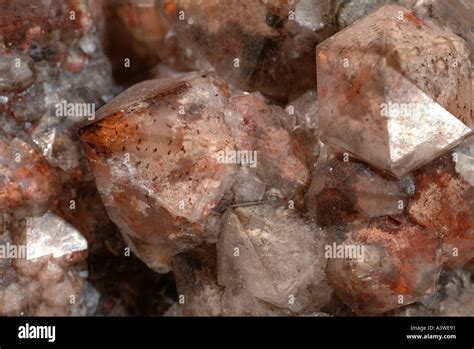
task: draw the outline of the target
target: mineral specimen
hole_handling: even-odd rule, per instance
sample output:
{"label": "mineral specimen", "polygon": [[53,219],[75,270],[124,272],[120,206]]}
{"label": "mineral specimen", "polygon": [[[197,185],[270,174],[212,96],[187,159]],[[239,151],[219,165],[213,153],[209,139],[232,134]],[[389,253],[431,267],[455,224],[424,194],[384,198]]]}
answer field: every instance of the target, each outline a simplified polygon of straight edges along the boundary
{"label": "mineral specimen", "polygon": [[92,315],[97,305],[99,295],[85,280],[87,276],[84,261],[87,254],[87,243],[80,233],[57,216],[51,213],[45,215],[18,221],[4,216],[3,234],[1,236],[1,245],[8,255],[2,255],[0,266],[0,315],[27,315],[50,316],[81,315]]}
{"label": "mineral specimen", "polygon": [[59,194],[61,186],[59,179],[54,169],[50,167],[25,134],[21,132],[14,124],[12,129],[10,123],[6,124],[4,119],[2,123],[4,127],[0,128],[0,213],[4,212],[13,213],[16,218],[23,218],[30,215],[40,215],[46,211],[53,201]]}
{"label": "mineral specimen", "polygon": [[397,177],[423,165],[450,149],[471,133],[474,122],[471,112],[471,84],[469,50],[464,40],[448,31],[441,29],[430,22],[417,19],[409,10],[398,6],[386,5],[318,45],[317,55],[318,96],[320,107],[320,133],[323,142],[349,153]]}
{"label": "mineral specimen", "polygon": [[326,267],[326,271],[330,284],[334,287],[336,294],[358,314],[367,315],[375,315],[416,301],[434,292],[441,265],[440,243],[434,233],[400,218],[383,217],[359,224],[336,227],[332,232],[333,246],[340,247],[343,254],[333,250]]}
{"label": "mineral specimen", "polygon": [[[112,220],[119,225],[131,247],[155,270],[167,271],[172,256],[204,241],[206,221],[226,192],[230,191],[240,167],[255,169],[258,177],[272,188],[277,188],[283,197],[291,197],[302,190],[308,179],[307,169],[297,155],[288,132],[279,124],[277,114],[283,112],[279,107],[266,105],[259,96],[240,93],[232,95],[226,83],[216,77],[193,73],[181,78],[146,81],[131,88],[102,108],[97,115],[99,122],[87,127],[81,135],[100,191]],[[238,180],[234,192],[240,201],[246,190]]]}

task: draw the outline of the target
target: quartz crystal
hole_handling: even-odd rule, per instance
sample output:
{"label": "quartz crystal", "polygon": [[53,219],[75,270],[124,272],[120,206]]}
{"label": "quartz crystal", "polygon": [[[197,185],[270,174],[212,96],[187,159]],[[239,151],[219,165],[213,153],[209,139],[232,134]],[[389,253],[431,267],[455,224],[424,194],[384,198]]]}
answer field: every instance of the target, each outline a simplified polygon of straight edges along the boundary
{"label": "quartz crystal", "polygon": [[290,102],[285,108],[286,114],[282,119],[282,123],[290,132],[290,133],[297,141],[302,150],[304,157],[309,168],[312,169],[317,160],[321,150],[318,135],[318,114],[319,106],[317,101],[316,90],[311,89],[296,99]]}
{"label": "quartz crystal", "polygon": [[277,307],[290,310],[296,313],[313,309],[317,310],[329,300],[331,292],[324,274],[324,254],[325,232],[299,218],[296,214],[281,208],[276,209],[267,204],[236,208],[235,211],[229,211],[225,214],[223,231],[218,242],[218,278],[219,284],[229,287],[243,287],[256,297]]}
{"label": "quartz crystal", "polygon": [[281,0],[263,1],[246,0],[236,1],[229,0],[221,1],[212,0],[200,1],[173,0],[164,2],[163,10],[171,20],[176,32],[193,48],[213,65],[216,71],[244,90],[258,90],[267,95],[282,99],[291,94],[298,95],[315,84],[315,71],[314,46],[335,31],[334,21],[335,9],[331,5],[332,1],[326,0],[317,3],[311,0],[298,0],[290,2]]}
{"label": "quartz crystal", "polygon": [[434,292],[441,265],[440,244],[435,234],[421,227],[408,222],[402,219],[398,220],[390,217],[383,217],[358,224],[335,227],[331,235],[336,247],[340,246],[344,253],[332,253],[326,267],[326,274],[337,295],[357,314],[364,315],[375,315],[416,301]]}
{"label": "quartz crystal", "polygon": [[312,183],[306,195],[308,209],[309,213],[319,225],[338,225],[380,216],[402,214],[410,196],[414,190],[414,183],[408,176],[402,180],[394,180],[376,172],[364,164],[333,159],[317,165],[314,171]]}
{"label": "quartz crystal", "polygon": [[453,161],[460,152],[455,152],[440,158],[427,165],[418,171],[415,176],[417,191],[415,196],[408,209],[410,217],[417,223],[433,230],[439,235],[443,243],[443,262],[450,267],[460,267],[474,257],[474,186],[467,181],[462,175],[456,173]]}
{"label": "quartz crystal", "polygon": [[[27,218],[26,227],[27,253],[27,260],[38,258],[45,256],[51,255],[56,258],[78,251],[82,251],[87,250],[87,242],[83,236],[72,226],[59,217],[49,212],[40,217],[31,217]],[[50,233],[44,234],[45,230]]]}
{"label": "quartz crystal", "polygon": [[386,5],[329,38],[317,46],[318,95],[320,110],[319,124],[322,141],[336,148],[347,152],[397,177],[421,166],[450,149],[471,133],[474,122],[471,112],[471,86],[469,49],[463,39],[431,22],[418,19],[408,10],[400,6]]}

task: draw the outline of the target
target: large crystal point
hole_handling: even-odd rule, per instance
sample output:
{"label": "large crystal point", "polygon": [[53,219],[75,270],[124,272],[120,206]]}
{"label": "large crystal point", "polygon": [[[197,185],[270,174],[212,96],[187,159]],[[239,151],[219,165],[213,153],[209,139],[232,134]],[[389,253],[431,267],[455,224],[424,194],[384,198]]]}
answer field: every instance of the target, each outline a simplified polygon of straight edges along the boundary
{"label": "large crystal point", "polygon": [[320,106],[320,131],[323,142],[345,151],[397,177],[425,164],[456,145],[466,136],[471,133],[474,122],[471,112],[471,90],[469,49],[463,39],[427,21],[419,20],[408,10],[402,7],[386,5],[320,44],[317,49],[318,95]]}
{"label": "large crystal point", "polygon": [[223,107],[228,90],[219,80],[204,78],[198,75],[192,75],[180,80],[147,81],[136,85],[102,108],[97,118],[108,117],[86,129],[82,136],[87,154],[101,194],[112,220],[118,224],[135,250],[147,250],[145,254],[156,253],[159,257],[150,257],[147,263],[157,270],[166,270],[172,254],[201,242],[204,221],[234,181],[236,166],[225,163],[221,164],[216,160],[217,154],[227,148],[234,149],[234,144],[230,131],[224,121]]}
{"label": "large crystal point", "polygon": [[[234,185],[235,200],[239,202],[260,200],[267,188],[280,196],[291,199],[302,190],[308,181],[308,171],[300,158],[289,134],[280,124],[278,115],[284,112],[280,107],[267,105],[259,94],[232,93],[226,83],[212,75],[192,73],[180,78],[146,81],[132,87],[103,107],[97,114],[98,122],[85,128],[81,136],[99,189],[111,218],[121,229],[127,242],[149,266],[160,271],[168,271],[172,256],[206,241],[215,240],[216,229],[208,229],[211,217],[215,220],[232,199],[226,196]],[[242,181],[250,176],[254,179],[250,189]],[[255,190],[255,195],[249,195],[249,190]]]}

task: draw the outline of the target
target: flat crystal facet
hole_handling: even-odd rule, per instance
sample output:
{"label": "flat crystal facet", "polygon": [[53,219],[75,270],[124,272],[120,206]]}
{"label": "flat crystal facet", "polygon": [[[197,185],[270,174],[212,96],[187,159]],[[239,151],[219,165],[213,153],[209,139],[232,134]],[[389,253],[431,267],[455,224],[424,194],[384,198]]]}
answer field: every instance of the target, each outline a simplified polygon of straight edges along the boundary
{"label": "flat crystal facet", "polygon": [[333,232],[334,243],[344,249],[346,254],[333,253],[326,266],[326,274],[337,295],[359,315],[375,315],[412,303],[434,292],[441,265],[440,243],[435,234],[421,227],[402,220],[398,221],[388,217],[383,217],[359,224],[336,227]]}
{"label": "flat crystal facet", "polygon": [[307,223],[296,215],[281,208],[276,210],[267,204],[237,208],[234,212],[228,211],[224,217],[223,230],[218,242],[218,278],[219,284],[229,287],[243,287],[256,297],[279,308],[288,309],[296,313],[312,309],[316,310],[329,301],[331,292],[324,274],[324,252],[325,232],[312,225]]}
{"label": "flat crystal facet", "polygon": [[418,20],[409,10],[399,6],[387,5],[329,38],[317,47],[318,96],[320,107],[320,133],[322,141],[336,148],[347,152],[397,177],[423,165],[450,149],[471,133],[474,122],[471,112],[471,86],[469,50],[463,39],[427,21]]}
{"label": "flat crystal facet", "polygon": [[27,260],[29,260],[45,256],[51,255],[56,258],[76,252],[87,250],[88,245],[85,239],[76,228],[66,222],[61,218],[50,212],[46,212],[42,217],[31,217],[27,218],[26,238],[27,240]]}

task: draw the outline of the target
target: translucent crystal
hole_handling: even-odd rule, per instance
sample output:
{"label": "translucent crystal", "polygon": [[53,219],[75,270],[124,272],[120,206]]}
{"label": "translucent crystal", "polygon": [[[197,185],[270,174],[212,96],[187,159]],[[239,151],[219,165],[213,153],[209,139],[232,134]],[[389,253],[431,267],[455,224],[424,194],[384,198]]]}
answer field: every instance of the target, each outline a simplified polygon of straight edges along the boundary
{"label": "translucent crystal", "polygon": [[474,137],[469,137],[465,142],[455,149],[453,154],[456,158],[455,164],[455,168],[456,172],[460,174],[463,179],[467,181],[471,186],[474,186]]}
{"label": "translucent crystal", "polygon": [[48,164],[42,156],[31,143],[26,135],[17,129],[8,129],[0,125],[0,212],[5,212],[14,213],[17,218],[22,218],[31,215],[41,215],[47,210],[49,206],[59,193],[61,185],[56,173]]}
{"label": "translucent crystal", "polygon": [[435,234],[402,219],[398,220],[387,217],[383,217],[359,224],[335,227],[332,233],[333,245],[336,249],[329,257],[326,269],[327,276],[337,295],[358,314],[371,315],[379,314],[414,302],[434,292],[441,265],[441,255],[440,244]]}
{"label": "translucent crystal", "polygon": [[49,211],[40,217],[31,217],[27,218],[26,238],[27,240],[27,259],[29,260],[45,256],[51,255],[56,258],[78,251],[87,250],[87,242],[77,229]]}
{"label": "translucent crystal", "polygon": [[[42,217],[23,220],[17,220],[7,214],[3,216],[3,233],[0,238],[0,246],[3,252],[8,251],[8,256],[2,255],[0,266],[0,315],[26,316],[43,316],[92,315],[94,311],[93,303],[97,300],[98,295],[89,289],[85,281],[88,275],[85,263],[87,243],[72,226],[68,226],[66,230],[62,229],[54,230],[59,224],[60,228],[66,224],[62,219],[48,212]],[[74,241],[69,245],[65,239],[56,235],[61,232],[80,241],[80,246]],[[55,246],[55,251],[46,242]],[[51,237],[60,240],[55,242]],[[32,236],[31,229],[35,230]]]}
{"label": "translucent crystal", "polygon": [[224,220],[224,229],[218,241],[218,278],[219,284],[229,287],[243,287],[254,296],[277,307],[297,312],[318,309],[328,301],[331,293],[324,274],[324,253],[325,233],[300,218],[295,214],[281,208],[276,210],[269,205],[256,205],[252,206],[235,208],[235,212],[227,211]]}
{"label": "translucent crystal", "polygon": [[262,200],[265,193],[265,189],[266,185],[258,176],[258,175],[249,169],[245,167],[238,172],[237,178],[233,188],[235,195],[235,203],[254,202]]}
{"label": "translucent crystal", "polygon": [[207,217],[233,183],[236,170],[235,164],[219,163],[216,159],[219,152],[234,148],[232,136],[224,121],[223,109],[228,91],[220,80],[192,75],[176,80],[148,81],[135,85],[100,110],[98,118],[108,117],[84,130],[82,136],[91,167],[95,175],[98,187],[111,218],[118,224],[136,252],[144,248],[149,253],[161,255],[160,261],[152,265],[156,269],[165,271],[172,255],[200,242],[202,238],[200,233]]}
{"label": "translucent crystal", "polygon": [[321,141],[347,152],[397,177],[425,164],[453,147],[473,131],[474,121],[471,115],[471,84],[469,50],[464,40],[428,21],[419,20],[408,10],[400,6],[386,5],[320,44],[317,49],[318,95],[320,107]]}

